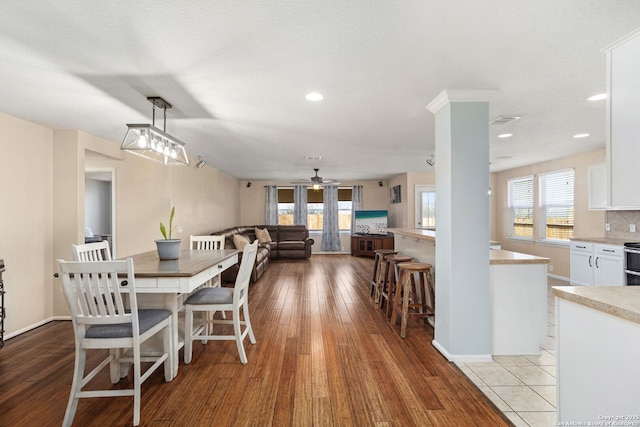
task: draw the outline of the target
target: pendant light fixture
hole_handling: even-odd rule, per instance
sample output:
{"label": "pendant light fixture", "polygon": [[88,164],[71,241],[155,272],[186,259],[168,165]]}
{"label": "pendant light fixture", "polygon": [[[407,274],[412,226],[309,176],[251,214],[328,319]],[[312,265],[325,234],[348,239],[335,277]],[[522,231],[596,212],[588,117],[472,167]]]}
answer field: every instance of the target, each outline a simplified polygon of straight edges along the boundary
{"label": "pendant light fixture", "polygon": [[[189,165],[189,160],[185,148],[185,144],[181,141],[166,132],[166,110],[172,108],[172,105],[160,97],[147,97],[147,100],[152,103],[152,124],[127,124],[128,129],[121,147],[122,150],[156,161],[165,165]],[[155,111],[156,107],[163,109],[163,129],[155,128]]]}

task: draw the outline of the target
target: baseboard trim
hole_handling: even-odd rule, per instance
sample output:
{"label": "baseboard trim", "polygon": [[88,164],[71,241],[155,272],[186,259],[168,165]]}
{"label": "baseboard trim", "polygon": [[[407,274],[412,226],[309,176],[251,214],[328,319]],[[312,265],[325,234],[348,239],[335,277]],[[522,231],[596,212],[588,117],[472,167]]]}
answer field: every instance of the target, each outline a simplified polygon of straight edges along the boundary
{"label": "baseboard trim", "polygon": [[492,357],[490,354],[480,355],[453,355],[448,352],[445,348],[434,339],[432,342],[432,345],[451,362],[458,364],[459,363],[467,363],[488,362],[492,362]]}
{"label": "baseboard trim", "polygon": [[39,327],[52,321],[61,320],[71,320],[71,316],[53,316],[38,322],[30,325],[20,329],[6,334],[4,338],[7,340],[24,333],[32,330]]}
{"label": "baseboard trim", "polygon": [[558,275],[547,273],[547,277],[550,277],[559,280],[570,282],[570,278]]}

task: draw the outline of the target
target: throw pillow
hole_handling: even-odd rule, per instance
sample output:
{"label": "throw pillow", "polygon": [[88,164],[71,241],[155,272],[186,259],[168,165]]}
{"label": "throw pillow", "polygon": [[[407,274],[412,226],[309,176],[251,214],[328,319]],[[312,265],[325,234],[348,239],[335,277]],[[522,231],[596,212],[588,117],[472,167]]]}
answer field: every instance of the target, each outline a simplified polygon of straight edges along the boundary
{"label": "throw pillow", "polygon": [[261,229],[257,227],[255,227],[255,234],[260,244],[272,243],[272,240],[269,233],[267,229]]}
{"label": "throw pillow", "polygon": [[243,251],[245,246],[250,243],[248,237],[239,234],[235,234],[233,237],[233,241],[234,245],[238,250]]}

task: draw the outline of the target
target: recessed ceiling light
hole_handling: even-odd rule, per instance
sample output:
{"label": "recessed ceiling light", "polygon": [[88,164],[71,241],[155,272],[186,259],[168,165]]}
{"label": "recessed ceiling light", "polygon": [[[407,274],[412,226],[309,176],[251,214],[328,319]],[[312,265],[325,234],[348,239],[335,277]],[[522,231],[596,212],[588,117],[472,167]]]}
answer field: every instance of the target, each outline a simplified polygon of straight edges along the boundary
{"label": "recessed ceiling light", "polygon": [[305,97],[308,101],[312,101],[315,102],[323,100],[323,95],[317,92],[310,92],[312,93],[308,93]]}
{"label": "recessed ceiling light", "polygon": [[508,138],[514,135],[510,133],[506,133],[504,134],[497,135],[498,138]]}
{"label": "recessed ceiling light", "polygon": [[582,134],[577,134],[572,137],[576,138],[584,138],[590,136],[590,134],[588,133],[580,133]]}
{"label": "recessed ceiling light", "polygon": [[607,94],[605,93],[600,93],[602,94],[597,94],[587,98],[587,100],[592,101],[594,101],[603,100],[607,98]]}

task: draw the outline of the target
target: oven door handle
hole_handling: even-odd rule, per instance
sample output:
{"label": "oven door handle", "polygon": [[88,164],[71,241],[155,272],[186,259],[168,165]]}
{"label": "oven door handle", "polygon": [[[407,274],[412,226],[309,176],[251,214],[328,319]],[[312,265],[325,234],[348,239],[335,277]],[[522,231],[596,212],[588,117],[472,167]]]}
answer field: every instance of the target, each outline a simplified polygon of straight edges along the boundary
{"label": "oven door handle", "polygon": [[640,250],[631,249],[626,247],[624,248],[624,252],[635,254],[640,254]]}
{"label": "oven door handle", "polygon": [[640,272],[636,271],[630,270],[625,269],[625,273],[636,276],[640,276]]}

